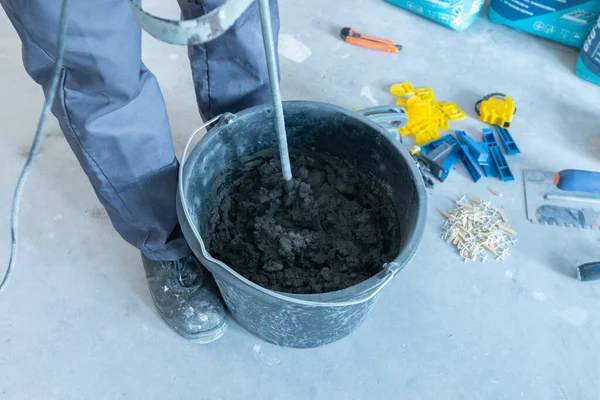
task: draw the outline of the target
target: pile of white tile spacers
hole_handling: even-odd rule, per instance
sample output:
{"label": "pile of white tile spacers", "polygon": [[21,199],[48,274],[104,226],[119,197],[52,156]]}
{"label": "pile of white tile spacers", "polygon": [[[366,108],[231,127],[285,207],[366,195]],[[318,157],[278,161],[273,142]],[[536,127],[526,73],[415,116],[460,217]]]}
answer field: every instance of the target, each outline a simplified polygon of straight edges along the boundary
{"label": "pile of white tile spacers", "polygon": [[442,239],[454,245],[465,262],[469,260],[486,262],[490,253],[497,260],[503,260],[508,254],[509,247],[515,245],[516,240],[512,238],[517,232],[510,228],[505,214],[500,210],[492,206],[490,202],[484,202],[478,199],[468,199],[464,195],[455,201],[456,207],[446,212],[437,209],[446,219],[442,231]]}

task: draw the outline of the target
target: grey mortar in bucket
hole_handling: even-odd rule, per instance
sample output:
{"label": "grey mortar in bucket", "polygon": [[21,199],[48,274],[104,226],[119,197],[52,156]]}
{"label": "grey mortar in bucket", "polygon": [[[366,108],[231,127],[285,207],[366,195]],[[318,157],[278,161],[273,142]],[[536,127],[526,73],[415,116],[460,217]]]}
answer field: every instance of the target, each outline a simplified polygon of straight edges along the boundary
{"label": "grey mortar in bucket", "polygon": [[248,280],[224,263],[210,255],[206,244],[211,240],[202,212],[215,195],[213,189],[215,181],[232,162],[265,150],[278,148],[271,108],[265,105],[252,108],[235,115],[228,114],[198,142],[183,167],[177,201],[178,215],[185,236],[193,251],[214,276],[229,310],[237,322],[256,335],[270,342],[283,346],[302,348],[315,347],[335,341],[349,334],[362,323],[372,308],[379,292],[411,258],[422,237],[426,215],[426,194],[419,172],[407,151],[383,128],[364,117],[333,105],[304,101],[283,102],[290,149],[309,149],[328,154],[349,162],[383,182],[388,189],[395,212],[396,224],[400,233],[391,262],[385,264],[371,277],[345,289],[315,294],[292,294],[267,289]]}

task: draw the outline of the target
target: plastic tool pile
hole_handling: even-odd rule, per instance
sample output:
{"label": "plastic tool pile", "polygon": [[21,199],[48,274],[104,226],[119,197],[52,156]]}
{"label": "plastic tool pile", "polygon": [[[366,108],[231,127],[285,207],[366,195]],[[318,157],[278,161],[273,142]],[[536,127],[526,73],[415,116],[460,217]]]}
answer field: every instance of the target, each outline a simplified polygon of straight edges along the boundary
{"label": "plastic tool pile", "polygon": [[437,101],[431,87],[415,88],[408,82],[403,82],[390,86],[390,93],[397,97],[396,105],[404,107],[408,118],[408,123],[398,130],[402,136],[410,135],[414,135],[416,145],[419,146],[427,143],[440,137],[440,130],[444,131],[449,129],[449,121],[465,119],[466,115],[455,103],[447,102],[442,103]]}

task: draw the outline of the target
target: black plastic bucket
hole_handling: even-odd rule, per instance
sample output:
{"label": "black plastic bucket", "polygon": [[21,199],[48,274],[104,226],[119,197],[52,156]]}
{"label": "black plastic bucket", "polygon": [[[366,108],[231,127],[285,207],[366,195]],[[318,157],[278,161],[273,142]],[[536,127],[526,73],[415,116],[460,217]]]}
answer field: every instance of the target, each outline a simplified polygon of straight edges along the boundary
{"label": "black plastic bucket", "polygon": [[388,184],[396,210],[401,234],[398,256],[391,262],[382,266],[381,271],[369,279],[347,289],[321,294],[290,294],[269,290],[255,284],[209,254],[205,245],[206,232],[201,220],[201,212],[211,192],[214,180],[231,162],[241,157],[277,146],[272,108],[264,105],[251,108],[236,115],[226,114],[199,142],[186,160],[187,149],[198,130],[191,136],[182,160],[177,203],[179,220],[184,234],[193,251],[203,264],[214,276],[229,310],[238,323],[257,336],[277,345],[301,348],[317,347],[345,337],[362,323],[372,308],[378,293],[412,257],[422,237],[426,216],[426,194],[421,176],[409,154],[384,128],[365,117],[333,105],[307,101],[283,102],[288,138],[290,148],[312,148],[351,161]]}

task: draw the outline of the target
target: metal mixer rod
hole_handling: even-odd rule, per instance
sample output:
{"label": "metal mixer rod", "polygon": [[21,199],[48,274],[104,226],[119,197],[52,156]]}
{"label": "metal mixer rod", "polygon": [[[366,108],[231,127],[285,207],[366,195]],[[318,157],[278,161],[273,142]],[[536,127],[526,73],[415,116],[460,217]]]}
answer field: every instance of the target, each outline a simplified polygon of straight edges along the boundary
{"label": "metal mixer rod", "polygon": [[290,191],[294,185],[289,155],[283,108],[280,90],[276,56],[273,35],[271,25],[269,0],[258,0],[263,36],[264,45],[270,84],[271,88],[272,100],[275,113],[275,125],[278,141],[283,176],[286,190]]}

